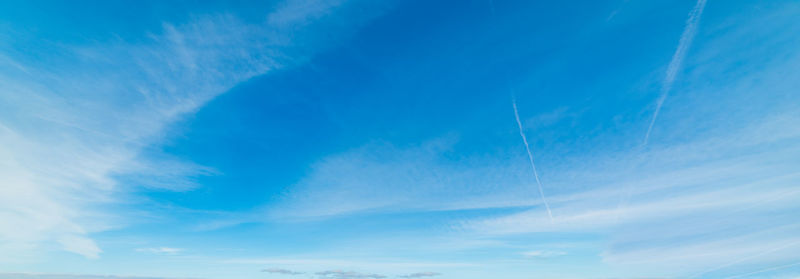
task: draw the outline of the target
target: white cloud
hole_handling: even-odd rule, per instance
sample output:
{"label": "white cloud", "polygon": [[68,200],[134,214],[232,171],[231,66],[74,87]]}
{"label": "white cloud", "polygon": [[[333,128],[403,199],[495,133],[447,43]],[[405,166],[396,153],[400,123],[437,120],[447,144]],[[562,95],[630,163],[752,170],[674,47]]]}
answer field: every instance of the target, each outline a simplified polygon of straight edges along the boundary
{"label": "white cloud", "polygon": [[136,251],[156,254],[163,254],[172,255],[177,254],[183,251],[184,250],[179,248],[165,247],[151,247],[147,248],[140,248],[136,249]]}
{"label": "white cloud", "polygon": [[267,17],[269,22],[271,25],[294,28],[305,25],[310,21],[322,17],[331,12],[333,8],[342,4],[344,0],[323,1],[321,0],[293,0],[283,2],[278,8]]}
{"label": "white cloud", "polygon": [[527,251],[522,253],[523,256],[530,258],[549,258],[561,256],[565,255],[568,253],[561,251],[551,251],[537,250],[533,250],[531,251]]}
{"label": "white cloud", "polygon": [[261,265],[267,265],[288,266],[293,268],[312,269],[320,270],[325,269],[332,270],[344,267],[346,268],[370,270],[421,269],[435,268],[476,266],[474,264],[463,262],[437,262],[415,261],[405,261],[393,259],[378,259],[374,258],[368,259],[350,259],[346,257],[326,258],[294,257],[283,257],[279,258],[237,258],[221,261],[221,263],[226,264]]}
{"label": "white cloud", "polygon": [[32,62],[28,68],[36,73],[29,75],[4,75],[0,78],[12,86],[0,96],[7,103],[14,104],[17,109],[1,114],[3,126],[0,136],[3,145],[9,148],[2,155],[4,176],[2,195],[8,199],[0,207],[0,211],[11,216],[0,222],[0,234],[7,237],[13,222],[33,222],[14,226],[26,230],[25,237],[13,237],[9,242],[17,243],[24,242],[35,243],[52,238],[57,238],[65,250],[96,258],[101,250],[86,234],[101,228],[88,228],[78,219],[92,216],[90,207],[112,200],[117,183],[111,176],[132,172],[143,174],[149,181],[158,181],[143,186],[185,191],[194,185],[186,177],[204,173],[203,168],[176,161],[151,162],[143,163],[137,154],[142,147],[159,140],[166,126],[242,80],[277,67],[271,56],[253,57],[249,54],[263,51],[255,42],[248,43],[254,35],[251,27],[238,22],[231,16],[205,18],[192,23],[178,26],[166,25],[162,34],[153,36],[151,42],[138,44],[121,43],[112,46],[68,47],[57,50],[66,53],[50,66]]}
{"label": "white cloud", "polygon": [[492,158],[467,158],[458,162],[448,161],[446,155],[457,140],[448,137],[432,140],[416,146],[401,148],[385,143],[374,143],[339,154],[332,155],[312,165],[312,172],[296,184],[288,195],[285,204],[272,208],[271,214],[279,218],[289,217],[329,216],[368,211],[388,211],[405,209],[418,210],[434,210],[539,204],[540,200],[531,201],[528,197],[537,195],[535,183],[523,153],[513,157],[514,161]]}
{"label": "white cloud", "polygon": [[[112,210],[113,201],[125,199],[118,177],[123,175],[137,186],[183,191],[196,187],[191,177],[213,174],[214,170],[169,158],[145,157],[139,153],[144,147],[156,144],[165,137],[166,127],[200,108],[207,102],[240,82],[275,69],[300,63],[319,49],[333,45],[336,37],[327,32],[319,38],[313,38],[312,31],[320,28],[309,21],[320,18],[318,14],[335,14],[333,10],[348,5],[339,5],[311,11],[284,8],[271,14],[269,18],[281,18],[281,29],[266,21],[263,25],[245,23],[230,15],[199,16],[186,23],[166,23],[147,37],[129,42],[121,39],[73,45],[40,41],[40,45],[23,53],[9,48],[0,49],[0,82],[4,87],[0,95],[0,207],[0,261],[29,261],[53,243],[60,243],[62,249],[92,258],[98,257],[103,249],[88,236],[93,232],[124,225],[127,221],[118,207]],[[354,27],[370,17],[362,12],[358,17],[326,18],[343,22],[337,25],[343,30]],[[301,31],[290,28],[294,23],[305,26],[303,39],[290,36]],[[36,50],[46,53],[50,59],[38,59]],[[314,13],[303,17],[302,12]]]}
{"label": "white cloud", "polygon": [[333,270],[324,271],[315,273],[315,274],[320,276],[320,278],[348,279],[379,279],[386,278],[387,276],[376,274],[364,273],[360,273],[352,271]]}
{"label": "white cloud", "polygon": [[290,275],[299,275],[304,274],[304,272],[292,271],[292,270],[276,268],[271,268],[267,269],[263,269],[262,272],[273,273],[277,274]]}
{"label": "white cloud", "polygon": [[95,242],[88,238],[72,235],[67,235],[61,237],[58,241],[62,246],[64,250],[85,256],[85,257],[95,259],[99,257],[101,250],[95,243]]}
{"label": "white cloud", "polygon": [[437,276],[441,275],[441,273],[433,272],[416,272],[418,273],[413,273],[405,275],[401,275],[397,277],[404,278],[417,278],[430,277]]}
{"label": "white cloud", "polygon": [[[678,267],[682,270],[700,271],[741,259],[751,262],[765,262],[792,259],[800,249],[792,244],[799,240],[790,232],[797,229],[797,218],[790,213],[797,211],[800,198],[800,172],[793,168],[795,158],[800,155],[797,144],[780,145],[787,139],[785,124],[800,120],[795,112],[740,130],[746,133],[776,129],[782,133],[762,133],[776,136],[746,139],[745,135],[728,135],[661,149],[653,149],[643,156],[651,167],[619,167],[614,161],[594,160],[597,170],[585,169],[588,173],[582,174],[570,171],[573,183],[591,183],[586,178],[604,182],[574,193],[550,196],[555,219],[551,222],[546,214],[536,209],[499,217],[464,221],[461,227],[482,234],[498,236],[544,232],[576,232],[609,235],[608,246],[601,255],[608,264],[662,267]],[[615,161],[629,162],[639,160],[617,155]],[[631,200],[619,207],[617,202],[627,193]],[[772,249],[778,249],[759,257],[747,258]],[[800,138],[800,131],[793,129],[791,138]],[[750,150],[744,154],[732,155],[733,150]],[[604,172],[613,179],[601,178]],[[762,146],[770,146],[769,151],[763,151]],[[608,169],[619,169],[614,174]],[[784,122],[787,117],[795,120]],[[534,256],[540,255],[540,251],[535,251]],[[727,154],[720,157],[714,154]]]}

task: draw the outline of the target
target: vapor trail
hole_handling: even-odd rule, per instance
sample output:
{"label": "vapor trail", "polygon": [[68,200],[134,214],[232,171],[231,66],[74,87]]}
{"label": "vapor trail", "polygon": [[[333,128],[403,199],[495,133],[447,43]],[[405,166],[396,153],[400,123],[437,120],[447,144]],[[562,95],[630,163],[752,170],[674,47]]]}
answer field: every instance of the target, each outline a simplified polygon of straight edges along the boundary
{"label": "vapor trail", "polygon": [[513,97],[512,102],[515,118],[518,125],[519,131],[525,146],[531,167],[543,202],[546,208],[549,217],[552,223],[553,219],[552,214],[548,203],[543,192],[543,188],[539,178],[537,170],[534,162],[534,158],[528,142],[526,137],[523,131],[523,129],[518,112],[516,101]]}
{"label": "vapor trail", "polygon": [[778,247],[764,251],[760,253],[741,258],[739,259],[725,264],[705,271],[694,275],[688,278],[695,278],[699,276],[710,272],[719,270],[745,261],[764,256],[765,255],[773,253],[777,251],[781,250],[800,244],[800,241],[794,241]]}
{"label": "vapor trail", "polygon": [[656,104],[656,108],[653,115],[644,138],[643,145],[646,145],[655,122],[658,116],[662,106],[670,91],[674,82],[676,76],[678,72],[695,35],[698,24],[706,3],[706,0],[698,0],[694,8],[690,13],[688,18],[677,48],[668,66],[662,85],[659,97]]}
{"label": "vapor trail", "polygon": [[756,271],[738,275],[724,278],[727,279],[739,278],[747,276],[766,272],[783,269],[791,267],[800,265],[800,262],[796,262],[798,263],[795,263],[784,265],[768,268]]}

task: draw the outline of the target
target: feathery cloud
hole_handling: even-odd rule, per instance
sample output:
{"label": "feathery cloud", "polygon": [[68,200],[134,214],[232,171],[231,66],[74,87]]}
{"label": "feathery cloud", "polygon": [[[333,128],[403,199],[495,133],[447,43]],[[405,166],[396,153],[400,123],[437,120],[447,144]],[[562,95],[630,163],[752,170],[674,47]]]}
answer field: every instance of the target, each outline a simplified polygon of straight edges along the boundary
{"label": "feathery cloud", "polygon": [[[39,41],[40,45],[27,51],[0,48],[0,83],[5,84],[0,96],[0,172],[0,237],[0,261],[26,261],[34,258],[41,245],[60,243],[62,249],[91,258],[98,258],[103,249],[89,236],[94,232],[122,226],[129,222],[114,202],[131,193],[121,187],[155,188],[172,191],[187,191],[196,187],[192,177],[215,174],[213,169],[163,156],[146,156],[140,151],[165,139],[167,127],[197,110],[210,100],[241,82],[276,69],[303,62],[317,50],[333,44],[336,37],[327,32],[320,39],[314,38],[315,21],[325,15],[327,20],[346,20],[332,17],[334,10],[348,6],[341,3],[314,10],[288,8],[304,1],[290,1],[271,14],[263,24],[244,23],[232,15],[199,16],[186,23],[164,23],[162,29],[154,31],[144,38],[127,41],[119,39],[104,43],[64,44]],[[341,29],[354,26],[369,17],[363,13],[346,19],[347,24],[336,24]],[[51,59],[37,59],[38,51],[46,52]]]}

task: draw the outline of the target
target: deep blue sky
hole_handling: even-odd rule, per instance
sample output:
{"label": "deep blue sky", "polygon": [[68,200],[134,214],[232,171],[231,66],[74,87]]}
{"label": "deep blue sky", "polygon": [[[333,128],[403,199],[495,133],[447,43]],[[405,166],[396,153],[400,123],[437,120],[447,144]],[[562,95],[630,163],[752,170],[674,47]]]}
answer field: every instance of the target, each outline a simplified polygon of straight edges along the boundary
{"label": "deep blue sky", "polygon": [[285,0],[256,2],[171,1],[101,2],[12,1],[0,3],[0,278],[108,278],[103,276],[174,278],[685,278],[795,278],[800,275],[799,201],[800,163],[800,52],[800,5],[792,1],[507,1],[503,0],[439,1]]}

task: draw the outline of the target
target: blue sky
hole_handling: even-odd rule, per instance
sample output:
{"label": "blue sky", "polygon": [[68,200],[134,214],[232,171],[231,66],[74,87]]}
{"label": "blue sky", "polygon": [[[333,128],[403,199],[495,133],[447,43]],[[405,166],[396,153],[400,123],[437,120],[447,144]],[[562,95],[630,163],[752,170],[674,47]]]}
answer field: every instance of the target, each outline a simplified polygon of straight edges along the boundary
{"label": "blue sky", "polygon": [[169,1],[105,2],[6,1],[0,4],[0,278],[85,278],[332,278],[336,279],[443,278],[800,278],[800,23],[800,3],[793,1],[517,1],[495,0],[449,1],[282,0],[254,2]]}

